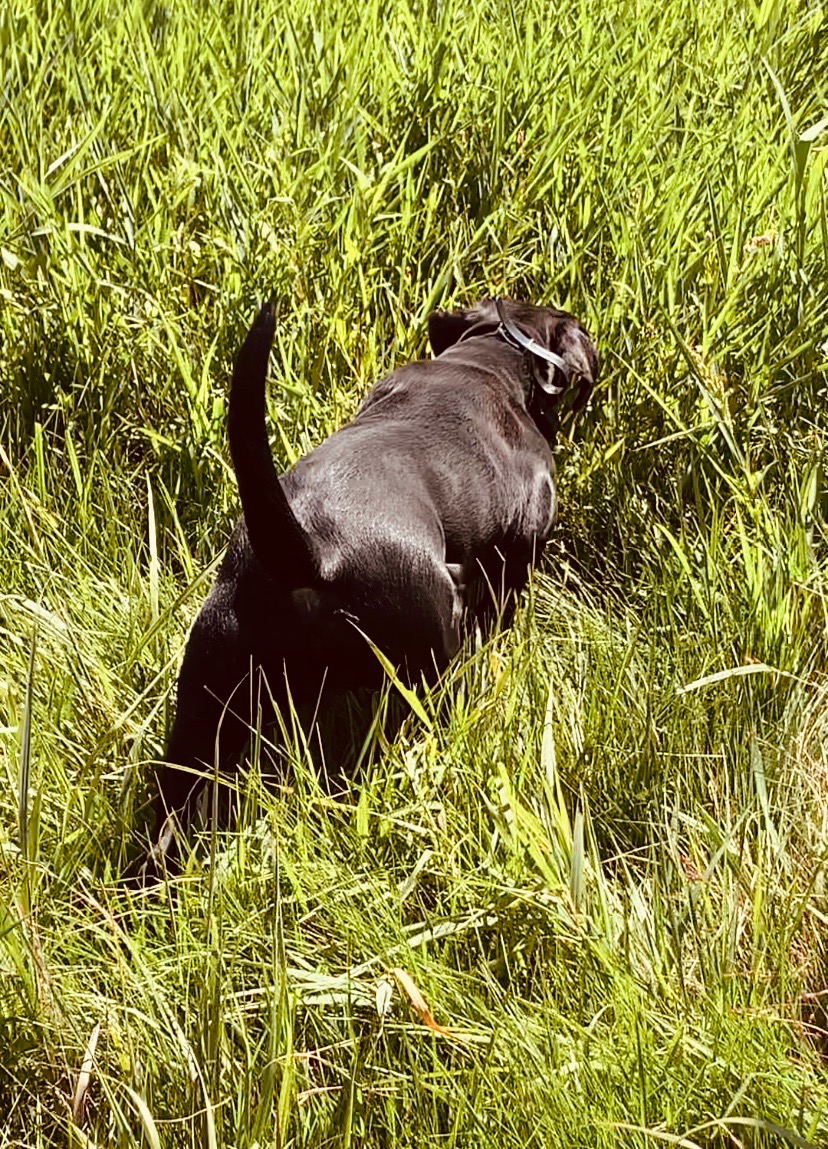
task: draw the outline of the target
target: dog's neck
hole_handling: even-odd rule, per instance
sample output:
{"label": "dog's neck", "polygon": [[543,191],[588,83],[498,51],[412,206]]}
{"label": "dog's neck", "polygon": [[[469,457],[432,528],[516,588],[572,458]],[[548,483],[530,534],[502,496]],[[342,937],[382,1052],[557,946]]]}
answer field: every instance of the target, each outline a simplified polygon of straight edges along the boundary
{"label": "dog's neck", "polygon": [[550,446],[555,446],[558,430],[558,420],[553,403],[536,382],[529,353],[511,345],[498,336],[495,330],[490,328],[485,332],[464,337],[441,354],[439,359],[495,376],[502,386],[505,382],[511,388],[514,399],[524,407]]}
{"label": "dog's neck", "polygon": [[450,347],[439,356],[440,360],[445,360],[491,374],[513,383],[527,405],[531,402],[534,385],[530,366],[526,353],[506,343],[490,327],[487,331],[466,336]]}

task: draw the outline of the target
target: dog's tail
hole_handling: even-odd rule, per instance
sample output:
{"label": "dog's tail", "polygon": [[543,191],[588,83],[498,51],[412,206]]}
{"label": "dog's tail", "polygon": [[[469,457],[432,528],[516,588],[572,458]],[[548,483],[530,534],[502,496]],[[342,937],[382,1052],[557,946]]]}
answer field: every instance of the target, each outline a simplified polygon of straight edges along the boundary
{"label": "dog's tail", "polygon": [[228,426],[230,448],[249,540],[255,557],[271,577],[288,590],[314,585],[318,577],[318,561],[311,540],[297,520],[285,496],[271,454],[265,425],[265,387],[269,353],[275,329],[275,311],[272,303],[267,303],[261,309],[243,344],[236,361],[230,392]]}

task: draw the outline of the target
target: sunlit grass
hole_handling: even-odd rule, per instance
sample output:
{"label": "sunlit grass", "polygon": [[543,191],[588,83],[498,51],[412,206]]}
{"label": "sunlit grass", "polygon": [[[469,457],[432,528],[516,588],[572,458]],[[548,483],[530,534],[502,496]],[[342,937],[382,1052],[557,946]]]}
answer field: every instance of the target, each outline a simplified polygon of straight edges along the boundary
{"label": "sunlit grass", "polygon": [[[821,1145],[827,1140],[825,865],[828,818],[825,495],[828,219],[825,12],[810,4],[490,3],[113,5],[7,4],[0,15],[0,769],[0,1146],[92,1145],[729,1146]],[[123,881],[169,712],[178,656],[238,507],[224,439],[228,366],[259,300],[274,293],[279,309],[271,401],[274,455],[285,466],[345,420],[380,373],[424,350],[428,310],[495,291],[569,307],[596,333],[604,366],[592,409],[559,443],[561,527],[510,631],[467,648],[434,696],[423,694],[390,743],[377,731],[346,794],[330,798],[299,737],[256,739],[238,786],[239,825],[232,834],[203,834],[172,887],[138,893]],[[407,971],[446,1037],[423,1024],[394,969]],[[262,781],[272,753],[290,758],[290,778],[275,790]]]}

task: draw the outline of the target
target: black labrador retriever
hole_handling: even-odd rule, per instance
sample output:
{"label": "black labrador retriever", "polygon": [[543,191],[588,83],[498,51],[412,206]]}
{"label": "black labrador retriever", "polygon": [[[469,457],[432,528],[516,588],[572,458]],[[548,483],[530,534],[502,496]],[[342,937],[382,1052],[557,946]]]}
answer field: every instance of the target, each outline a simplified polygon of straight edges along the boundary
{"label": "black labrador retriever", "polygon": [[229,441],[243,509],[215,583],[191,631],[179,677],[177,711],[157,783],[155,863],[171,849],[176,825],[191,821],[206,765],[229,762],[241,753],[263,698],[275,707],[314,704],[323,688],[335,693],[380,686],[383,673],[373,643],[410,683],[438,675],[458,649],[470,620],[485,626],[525,583],[556,518],[555,468],[550,446],[556,435],[559,400],[574,378],[580,384],[572,408],[583,406],[597,375],[598,361],[593,341],[575,317],[553,308],[489,299],[468,310],[432,313],[427,324],[434,358],[399,367],[370,391],[354,419],[280,476],[274,467],[265,426],[265,381],[275,322],[273,306],[263,306],[238,355],[229,396]]}

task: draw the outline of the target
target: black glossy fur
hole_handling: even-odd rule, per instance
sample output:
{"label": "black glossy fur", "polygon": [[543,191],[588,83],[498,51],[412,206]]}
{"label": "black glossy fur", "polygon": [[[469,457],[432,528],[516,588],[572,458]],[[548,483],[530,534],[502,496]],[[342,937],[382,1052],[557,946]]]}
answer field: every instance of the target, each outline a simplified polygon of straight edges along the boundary
{"label": "black glossy fur", "polygon": [[[439,673],[458,648],[470,617],[486,625],[511,593],[523,587],[555,520],[552,402],[533,382],[528,358],[499,337],[495,304],[487,300],[469,311],[433,313],[428,334],[436,358],[400,367],[371,390],[354,419],[279,477],[271,460],[265,428],[265,378],[275,323],[272,306],[262,308],[238,356],[231,389],[228,433],[243,509],[215,583],[192,629],[180,673],[177,712],[167,748],[168,765],[158,770],[156,832],[170,813],[185,825],[191,818],[199,787],[196,773],[216,761],[227,763],[240,753],[263,697],[283,707],[289,690],[295,706],[316,702],[322,688],[335,692],[380,685],[383,673],[364,636],[368,636],[412,682]],[[528,335],[561,356],[583,384],[592,386],[598,369],[594,346],[583,327],[567,312],[507,302],[509,317]],[[166,851],[173,837],[170,818],[155,853]]]}

